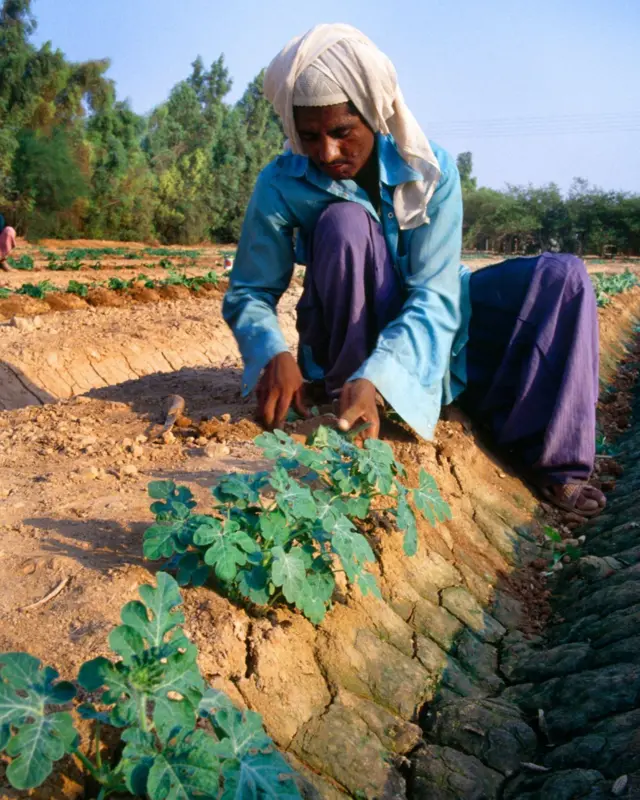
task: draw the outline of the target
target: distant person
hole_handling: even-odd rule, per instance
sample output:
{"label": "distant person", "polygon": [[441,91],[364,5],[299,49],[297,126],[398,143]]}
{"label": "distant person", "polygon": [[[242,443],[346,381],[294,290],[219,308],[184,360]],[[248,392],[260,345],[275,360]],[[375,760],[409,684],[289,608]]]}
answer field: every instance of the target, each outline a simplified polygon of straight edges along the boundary
{"label": "distant person", "polygon": [[10,267],[6,262],[7,258],[16,245],[16,231],[11,227],[6,225],[4,216],[0,213],[0,270],[5,271],[10,271]]}
{"label": "distant person", "polygon": [[[428,140],[404,101],[393,64],[367,37],[349,25],[320,25],[288,43],[267,69],[263,88],[283,123],[289,147],[260,174],[247,212],[224,304],[224,316],[236,336],[244,361],[243,392],[247,394],[257,386],[259,412],[267,427],[281,426],[290,407],[305,415],[304,380],[322,381],[328,395],[339,399],[341,429],[365,422],[371,437],[379,435],[378,392],[419,435],[431,439],[442,406],[457,398],[527,472],[550,502],[584,517],[596,516],[606,504],[602,492],[586,484],[594,466],[596,405],[598,390],[598,320],[594,293],[583,262],[571,255],[549,254],[512,260],[472,273],[460,263],[463,219],[460,182],[455,162],[446,151]],[[298,305],[298,359],[290,353],[276,320],[276,304],[290,283],[294,262],[307,264],[303,295]]]}

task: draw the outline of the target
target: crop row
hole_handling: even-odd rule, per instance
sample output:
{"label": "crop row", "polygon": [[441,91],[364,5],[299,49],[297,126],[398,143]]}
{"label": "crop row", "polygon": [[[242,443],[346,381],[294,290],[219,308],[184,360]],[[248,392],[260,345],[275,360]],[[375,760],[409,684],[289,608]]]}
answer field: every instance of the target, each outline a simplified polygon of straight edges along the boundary
{"label": "crop row", "polygon": [[614,274],[599,273],[591,275],[591,279],[595,290],[598,306],[604,306],[610,303],[612,296],[628,291],[639,283],[638,276],[627,269],[624,273]]}
{"label": "crop row", "polygon": [[64,292],[85,298],[91,289],[104,288],[116,291],[124,291],[137,286],[152,289],[157,289],[168,286],[184,286],[192,291],[199,291],[202,286],[217,286],[220,279],[217,273],[211,271],[205,275],[191,277],[173,272],[166,278],[161,280],[155,280],[143,273],[132,279],[128,280],[112,277],[108,281],[87,283],[74,280],[69,281],[66,289],[54,286],[48,279],[35,283],[25,283],[17,289],[0,288],[0,299],[5,299],[13,295],[24,295],[43,300],[48,294],[56,292]]}

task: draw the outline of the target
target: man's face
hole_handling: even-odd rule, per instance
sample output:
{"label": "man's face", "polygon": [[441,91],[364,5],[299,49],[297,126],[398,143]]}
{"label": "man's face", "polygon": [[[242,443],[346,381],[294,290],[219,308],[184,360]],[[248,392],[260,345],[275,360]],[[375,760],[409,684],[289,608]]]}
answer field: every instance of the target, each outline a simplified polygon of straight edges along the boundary
{"label": "man's face", "polygon": [[296,128],[304,149],[304,153],[320,169],[334,180],[354,179],[367,163],[373,151],[375,142],[374,133],[348,103],[319,107],[294,107],[294,115]]}

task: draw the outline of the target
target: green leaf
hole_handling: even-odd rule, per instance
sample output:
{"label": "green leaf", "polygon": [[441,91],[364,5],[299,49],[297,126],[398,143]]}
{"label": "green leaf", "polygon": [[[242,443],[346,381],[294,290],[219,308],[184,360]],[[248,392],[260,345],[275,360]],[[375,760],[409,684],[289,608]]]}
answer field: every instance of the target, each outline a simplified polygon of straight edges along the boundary
{"label": "green leaf", "polygon": [[316,512],[317,518],[326,532],[330,533],[342,512],[339,506],[347,504],[332,502],[334,498],[328,492],[320,491],[315,491],[313,495],[315,502],[317,511]]}
{"label": "green leaf", "polygon": [[207,546],[213,543],[222,533],[222,523],[217,519],[209,516],[205,521],[197,527],[193,534],[193,543],[198,546]]}
{"label": "green leaf", "polygon": [[357,582],[361,592],[365,597],[370,593],[382,600],[382,596],[375,577],[370,572],[363,571],[358,576]]}
{"label": "green leaf", "polygon": [[161,500],[165,500],[171,497],[176,488],[175,482],[167,480],[168,481],[153,481],[148,484],[148,494],[152,499]]}
{"label": "green leaf", "polygon": [[305,585],[301,596],[296,604],[307,618],[314,624],[320,624],[324,618],[335,587],[335,579],[330,567],[320,557],[314,560],[312,571],[307,573]]}
{"label": "green leaf", "polygon": [[369,486],[387,495],[392,492],[395,460],[391,448],[387,443],[374,439],[366,439],[363,449],[359,450],[356,459],[356,467],[358,472],[367,482]]}
{"label": "green leaf", "polygon": [[270,476],[270,483],[276,491],[275,498],[278,507],[284,512],[287,519],[306,519],[315,520],[317,516],[317,508],[309,487],[303,486],[289,476],[285,469],[277,467]]}
{"label": "green leaf", "polygon": [[182,529],[182,523],[177,521],[167,522],[156,522],[145,531],[143,539],[143,554],[145,558],[153,561],[168,558],[176,552],[184,552],[185,546],[180,542],[179,535]]}
{"label": "green leaf", "polygon": [[374,561],[374,554],[367,540],[353,525],[347,517],[341,515],[336,523],[331,543],[333,551],[338,555],[348,579],[353,583],[362,571],[365,563]]}
{"label": "green leaf", "polygon": [[222,504],[232,504],[236,507],[242,509],[250,505],[257,505],[260,500],[260,491],[266,483],[267,472],[260,472],[253,474],[234,473],[221,477],[216,486],[212,487],[211,491],[214,497]]}
{"label": "green leaf", "polygon": [[435,527],[436,521],[443,522],[452,518],[450,507],[442,498],[437,486],[435,479],[422,468],[420,471],[419,482],[419,487],[413,490],[413,496],[416,506],[431,525]]}
{"label": "green leaf", "polygon": [[198,708],[198,715],[205,718],[208,718],[223,710],[230,711],[235,708],[232,702],[225,693],[213,687],[208,687],[200,701]]}
{"label": "green leaf", "polygon": [[404,551],[407,556],[414,556],[417,551],[417,528],[415,516],[407,500],[406,490],[402,487],[399,493],[396,515],[397,519],[398,527],[405,532],[403,547]]}
{"label": "green leaf", "polygon": [[260,531],[265,541],[269,542],[273,542],[277,545],[285,545],[289,539],[291,534],[286,517],[282,512],[276,510],[274,511],[264,512],[260,515],[259,524]]}
{"label": "green leaf", "polygon": [[269,575],[266,569],[260,565],[256,565],[250,570],[240,570],[237,575],[237,586],[242,595],[258,605],[265,605],[269,599],[268,583],[269,585]]}
{"label": "green leaf", "polygon": [[200,729],[180,733],[162,752],[156,753],[148,773],[146,788],[150,800],[190,800],[205,797],[213,798],[218,797],[220,769],[216,748],[217,742]]}
{"label": "green leaf", "polygon": [[277,429],[273,432],[266,432],[257,437],[253,442],[262,449],[266,458],[279,461],[284,468],[291,469],[296,467],[298,463],[298,454],[301,447],[289,436],[281,430]]}
{"label": "green leaf", "polygon": [[274,547],[271,552],[273,557],[271,579],[275,586],[281,587],[286,600],[291,603],[296,603],[301,598],[306,582],[306,572],[303,552],[300,547],[293,547],[287,554],[282,547]]}
{"label": "green leaf", "polygon": [[131,664],[133,656],[140,656],[143,652],[145,648],[144,640],[138,631],[126,625],[121,625],[111,631],[108,639],[110,648],[119,655],[121,656],[125,664]]}
{"label": "green leaf", "polygon": [[365,519],[369,512],[371,501],[365,494],[358,497],[351,497],[341,501],[337,504],[345,515],[351,516],[360,519]]}
{"label": "green leaf", "polygon": [[41,784],[52,771],[53,763],[74,749],[78,738],[71,716],[66,712],[51,712],[50,706],[65,704],[75,696],[75,689],[71,683],[57,681],[58,673],[50,667],[43,667],[38,659],[23,653],[0,654],[0,745],[13,760],[7,768],[7,778],[14,788],[24,790],[33,788]]}
{"label": "green leaf", "polygon": [[224,785],[221,800],[301,800],[301,796],[296,784],[294,774],[284,758],[276,751],[266,752],[253,752],[246,755],[239,761],[232,760],[223,764],[222,773]]}
{"label": "green leaf", "polygon": [[247,563],[247,553],[256,552],[258,548],[255,542],[241,529],[237,522],[230,520],[226,520],[223,528],[212,545],[206,551],[204,555],[205,563],[214,567],[215,574],[220,579],[228,582],[234,580],[240,567]]}
{"label": "green leaf", "polygon": [[21,726],[17,734],[11,738],[6,748],[7,754],[13,758],[6,771],[7,778],[14,788],[25,790],[40,786],[53,770],[53,763],[72,751],[77,740],[77,736],[71,715],[66,712],[57,712],[47,716],[41,715],[32,722]]}
{"label": "green leaf", "polygon": [[273,743],[264,730],[261,716],[255,712],[249,711],[241,711],[232,707],[221,708],[215,715],[213,721],[217,733],[224,736],[230,753],[235,757],[240,758],[251,750],[258,750],[270,747]]}
{"label": "green leaf", "polygon": [[157,588],[147,584],[139,587],[139,592],[143,602],[132,601],[124,606],[121,613],[122,622],[135,630],[145,639],[149,646],[159,647],[164,643],[166,635],[184,622],[183,613],[174,611],[182,602],[179,588],[175,580],[168,573],[160,572],[156,574]]}

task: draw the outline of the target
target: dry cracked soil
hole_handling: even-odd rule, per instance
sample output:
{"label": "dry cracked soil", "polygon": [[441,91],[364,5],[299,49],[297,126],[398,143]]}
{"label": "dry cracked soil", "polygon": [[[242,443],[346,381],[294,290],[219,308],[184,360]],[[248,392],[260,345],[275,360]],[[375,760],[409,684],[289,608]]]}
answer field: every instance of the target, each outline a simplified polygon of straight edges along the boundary
{"label": "dry cracked soil", "polygon": [[[435,528],[421,523],[417,556],[404,557],[399,532],[380,528],[372,532],[382,599],[341,590],[323,624],[315,626],[285,606],[259,616],[204,587],[184,591],[187,632],[199,648],[202,674],[240,705],[260,712],[268,732],[305,779],[304,796],[327,798],[541,798],[608,797],[620,770],[628,770],[626,793],[639,783],[621,756],[588,759],[582,739],[623,715],[620,727],[594,734],[602,741],[623,737],[628,750],[640,704],[640,673],[630,638],[638,645],[637,565],[614,556],[639,546],[634,528],[608,538],[606,523],[585,528],[584,570],[573,565],[549,577],[544,525],[555,525],[565,540],[582,534],[540,503],[514,473],[491,452],[466,418],[454,413],[440,422],[434,443],[419,441],[402,427],[389,422],[383,433],[415,482],[420,466],[432,474],[453,512],[452,520]],[[73,679],[83,661],[108,653],[107,636],[125,602],[136,597],[139,583],[151,580],[155,566],[142,560],[141,537],[151,521],[147,482],[164,477],[189,486],[205,507],[209,488],[220,473],[254,471],[262,462],[253,441],[258,432],[251,401],[241,399],[241,370],[235,345],[220,316],[220,296],[114,307],[85,308],[11,320],[0,326],[0,578],[0,651],[26,650]],[[632,453],[634,396],[636,350],[629,350],[640,308],[640,289],[621,296],[601,313],[603,382],[608,386],[600,421],[611,443],[622,436],[621,452]],[[627,600],[601,600],[626,631],[613,655],[592,657],[590,641],[575,629],[584,618],[595,628],[600,620],[590,584],[610,579]],[[33,798],[77,798],[86,796],[78,765],[66,760]],[[155,439],[167,396],[184,396],[192,427],[178,426],[166,441]],[[300,288],[294,288],[282,300],[279,319],[290,344],[295,342],[295,304]],[[616,460],[603,459],[597,477],[605,489],[614,490],[622,470]],[[598,692],[616,697],[611,709],[588,693],[589,670],[599,670]],[[625,526],[630,509],[614,493],[611,527]],[[0,797],[27,796],[8,788],[0,763]],[[35,609],[28,608],[65,582],[58,596]],[[577,723],[566,709],[582,702],[585,710]],[[591,527],[599,552],[587,552]]]}

